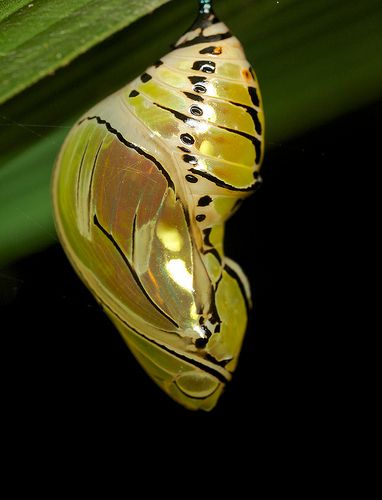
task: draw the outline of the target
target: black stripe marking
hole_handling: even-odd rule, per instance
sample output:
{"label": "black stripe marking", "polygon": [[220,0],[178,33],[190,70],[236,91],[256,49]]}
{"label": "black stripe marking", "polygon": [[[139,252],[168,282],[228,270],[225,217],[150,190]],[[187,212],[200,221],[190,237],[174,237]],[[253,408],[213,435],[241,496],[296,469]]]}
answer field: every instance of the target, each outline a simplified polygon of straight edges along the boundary
{"label": "black stripe marking", "polygon": [[203,231],[204,235],[204,239],[203,240],[205,245],[212,247],[214,247],[213,246],[209,239],[211,234],[212,228],[205,228]]}
{"label": "black stripe marking", "polygon": [[258,107],[260,106],[260,102],[259,97],[257,93],[257,89],[254,87],[248,87],[248,91],[252,101],[254,105]]}
{"label": "black stripe marking", "polygon": [[178,146],[178,150],[179,149],[184,152],[186,153],[190,153],[191,152],[190,149],[186,148],[187,147]]}
{"label": "black stripe marking", "polygon": [[[231,213],[235,212],[243,203],[244,201],[244,199],[240,198],[238,198],[231,210]],[[254,177],[255,179],[255,176]]]}
{"label": "black stripe marking", "polygon": [[[212,122],[211,126],[215,126],[217,127],[242,136],[251,141],[255,148],[256,157],[255,161],[258,165],[261,155],[261,141],[256,137],[241,131],[222,126]],[[154,102],[153,104],[173,114],[177,118],[186,123],[192,124],[192,122],[190,123],[191,118],[173,109],[166,107]],[[196,104],[190,107],[190,112],[196,115],[200,112],[204,113]],[[196,108],[199,110],[197,112]]]}
{"label": "black stripe marking", "polygon": [[[231,380],[231,376],[230,372],[226,370],[227,376],[225,376],[219,372],[208,366],[203,363],[179,353],[156,341],[148,337],[144,334],[133,327],[123,319],[111,308],[98,297],[94,294],[101,305],[101,306],[106,308],[126,326],[134,332],[149,342],[180,359],[210,374],[216,378],[223,383],[225,383],[230,380]],[[214,364],[217,364],[216,359]]]}
{"label": "black stripe marking", "polygon": [[199,222],[201,222],[205,220],[206,216],[207,215],[201,214],[197,214],[199,215],[196,215],[195,219]]}
{"label": "black stripe marking", "polygon": [[153,104],[160,108],[170,112],[171,113],[178,119],[186,123],[189,122],[195,119],[190,118],[190,117],[179,112],[175,110],[161,105],[157,103],[153,102]]}
{"label": "black stripe marking", "polygon": [[111,133],[117,137],[119,141],[129,148],[133,149],[139,154],[145,157],[154,163],[164,176],[166,179],[169,187],[175,192],[175,187],[173,182],[170,176],[158,160],[153,156],[146,152],[136,145],[126,140],[119,131],[112,127],[110,123],[103,119],[98,116],[94,116],[90,117],[87,117],[81,120],[79,124],[86,120],[96,120],[100,124],[105,125],[106,129]]}
{"label": "black stripe marking", "polygon": [[135,212],[133,221],[132,232],[132,241],[131,254],[131,258],[132,262],[134,262],[135,246],[135,240],[136,228],[137,212]]}
{"label": "black stripe marking", "polygon": [[[223,276],[222,272],[221,272],[219,277],[216,283],[215,284],[215,292],[216,292],[218,288]],[[217,328],[216,326],[215,328],[215,332],[221,331],[220,330],[220,325],[218,325],[219,329],[218,331]]]}
{"label": "black stripe marking", "polygon": [[76,199],[76,204],[78,208],[79,202],[79,187],[80,183],[81,175],[84,159],[86,155],[87,149],[89,144],[89,140],[86,144],[80,163],[80,164],[78,172],[77,180]]}
{"label": "black stripe marking", "polygon": [[[211,248],[204,252],[204,254],[212,253],[211,254],[216,258],[220,265],[222,262],[222,260],[220,255],[216,249],[217,248]],[[216,286],[216,288],[218,284],[217,282]]]}
{"label": "black stripe marking", "polygon": [[260,164],[261,156],[261,142],[259,139],[255,138],[253,138],[253,141],[252,141],[254,145],[256,154],[256,158],[255,162],[258,166]]}
{"label": "black stripe marking", "polygon": [[204,43],[216,42],[222,40],[232,37],[232,35],[229,31],[225,33],[217,34],[208,36],[200,35],[197,36],[190,40],[183,42],[178,45],[174,46],[173,47],[174,50],[181,48],[189,47],[197,44]]}
{"label": "black stripe marking", "polygon": [[203,83],[207,81],[207,77],[197,76],[189,76],[188,78],[192,84],[194,84]]}
{"label": "black stripe marking", "polygon": [[[228,359],[223,360],[219,362],[219,365],[224,368],[231,360],[232,362],[233,356]],[[215,362],[215,363],[217,362],[216,358],[209,354],[207,354],[206,357],[206,359],[212,362],[216,361]],[[219,332],[215,330],[214,334]]]}
{"label": "black stripe marking", "polygon": [[183,93],[190,99],[194,100],[195,101],[203,102],[204,100],[205,99],[201,96],[197,95],[193,93],[187,92],[184,91]]}
{"label": "black stripe marking", "polygon": [[141,290],[145,296],[158,312],[162,314],[167,319],[175,326],[179,328],[178,324],[156,304],[147,292],[140,280],[136,272],[129,261],[127,257],[112,235],[100,224],[96,215],[94,215],[94,223],[96,227],[100,229],[102,233],[106,236],[116,249],[120,255],[127,266],[133,277],[138,286]]}
{"label": "black stripe marking", "polygon": [[[218,371],[203,363],[172,350],[166,346],[148,337],[144,334],[133,327],[98,296],[96,292],[92,288],[83,274],[80,269],[75,266],[77,272],[89,290],[91,290],[95,298],[100,305],[102,309],[108,309],[112,315],[118,319],[123,324],[136,334],[153,344],[176,357],[185,361],[192,365],[197,367],[215,377],[220,381],[225,384],[226,382],[231,380],[231,372],[223,368],[227,372],[225,376]],[[218,366],[223,367],[224,362],[219,363],[216,359],[215,360],[209,361]],[[171,334],[178,333],[164,330],[159,330]],[[215,328],[215,333],[220,329],[218,324]]]}
{"label": "black stripe marking", "polygon": [[[210,312],[210,317],[209,319],[212,324],[216,324],[216,323],[220,326],[222,322],[219,315],[216,305],[215,298],[215,290],[212,284],[211,285],[211,295],[210,293],[211,299],[209,314]],[[215,332],[217,331],[215,325]]]}
{"label": "black stripe marking", "polygon": [[255,163],[258,164],[260,163],[261,153],[261,141],[256,137],[241,131],[232,129],[224,126],[215,124],[217,127],[242,136],[246,138],[252,142],[254,146],[255,150]]}
{"label": "black stripe marking", "polygon": [[244,108],[250,115],[254,123],[255,128],[256,132],[260,135],[262,134],[262,127],[260,121],[258,117],[258,112],[250,106],[249,106],[232,101],[228,101],[229,103],[234,105],[240,107]]}
{"label": "black stripe marking", "polygon": [[89,227],[89,232],[90,230],[90,220],[91,206],[92,190],[92,186],[94,175],[96,164],[98,160],[99,153],[103,144],[103,138],[97,150],[94,160],[93,164],[89,183],[88,200],[88,207]]}
{"label": "black stripe marking", "polygon": [[258,163],[260,159],[261,153],[261,141],[256,137],[241,131],[222,126],[223,125],[213,124],[216,126],[220,128],[228,131],[242,136],[246,138],[252,142],[255,148],[256,155],[256,159],[255,162]]}
{"label": "black stripe marking", "polygon": [[129,95],[130,99],[131,98],[135,97],[139,95],[139,92],[135,90],[132,90]]}
{"label": "black stripe marking", "polygon": [[258,188],[258,184],[260,184],[259,180],[256,181],[248,187],[244,188],[239,188],[226,183],[223,181],[205,171],[198,170],[193,168],[192,167],[189,171],[196,175],[203,177],[212,182],[216,185],[220,187],[222,187],[232,191],[236,191],[243,192],[253,191]]}

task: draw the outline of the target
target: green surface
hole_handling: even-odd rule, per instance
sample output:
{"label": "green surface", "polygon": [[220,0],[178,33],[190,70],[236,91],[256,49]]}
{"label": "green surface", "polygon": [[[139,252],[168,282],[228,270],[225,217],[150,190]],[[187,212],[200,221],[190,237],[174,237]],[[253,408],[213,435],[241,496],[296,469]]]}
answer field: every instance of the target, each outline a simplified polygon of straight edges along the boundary
{"label": "green surface", "polygon": [[0,104],[56,69],[69,63],[72,59],[81,54],[97,43],[168,1],[167,0],[32,0],[28,2],[8,0],[1,3],[0,10]]}
{"label": "green surface", "polygon": [[[0,264],[7,263],[55,241],[50,201],[50,175],[57,152],[68,130],[81,113],[104,97],[128,82],[167,51],[169,46],[188,28],[196,13],[196,0],[169,2],[150,15],[138,20],[125,30],[110,37],[112,33],[133,20],[139,5],[145,12],[164,2],[118,1],[73,1],[42,0],[33,2],[14,1],[0,3],[0,96],[11,95],[82,53],[67,66],[44,78],[0,106]],[[271,147],[356,108],[380,99],[382,95],[382,2],[378,0],[362,2],[337,0],[283,1],[257,0],[215,0],[215,10],[242,42],[259,78],[265,105],[267,146]],[[32,24],[29,17],[37,6],[48,14],[36,17]],[[109,38],[88,50],[94,44],[105,37]],[[73,44],[71,30],[77,35]],[[4,82],[12,78],[12,85]],[[44,18],[48,23],[43,30]],[[55,60],[58,50],[61,56]]]}

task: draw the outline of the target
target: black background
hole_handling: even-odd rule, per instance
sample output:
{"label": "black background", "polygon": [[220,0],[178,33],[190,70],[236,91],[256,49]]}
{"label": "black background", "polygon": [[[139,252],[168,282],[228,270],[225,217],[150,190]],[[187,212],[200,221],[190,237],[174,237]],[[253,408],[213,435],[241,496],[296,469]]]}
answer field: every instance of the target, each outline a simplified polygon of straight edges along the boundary
{"label": "black background", "polygon": [[4,374],[3,414],[19,438],[63,443],[74,435],[132,441],[162,436],[169,446],[197,445],[208,442],[210,449],[223,450],[230,443],[269,447],[276,441],[287,440],[289,444],[325,440],[328,434],[342,433],[346,423],[342,415],[347,396],[353,389],[354,378],[348,370],[346,357],[353,338],[345,323],[354,315],[347,300],[354,289],[352,253],[361,236],[357,218],[361,187],[373,162],[378,143],[378,122],[382,106],[375,104],[340,118],[287,143],[269,145],[262,171],[264,182],[259,191],[244,204],[228,225],[226,235],[226,253],[241,264],[251,281],[254,306],[237,372],[212,413],[189,412],[173,402],[152,383],[129,352],[122,339],[76,276],[59,245],[24,259],[3,270],[1,337]]}

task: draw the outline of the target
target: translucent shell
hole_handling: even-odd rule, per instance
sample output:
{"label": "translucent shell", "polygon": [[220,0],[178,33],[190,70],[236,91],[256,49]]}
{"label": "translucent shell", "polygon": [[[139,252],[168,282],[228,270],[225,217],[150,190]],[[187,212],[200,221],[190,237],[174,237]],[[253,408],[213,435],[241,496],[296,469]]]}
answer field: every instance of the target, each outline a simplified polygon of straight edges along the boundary
{"label": "translucent shell", "polygon": [[260,181],[258,173],[263,153],[263,116],[258,83],[239,42],[210,10],[199,15],[197,21],[168,54],[133,81],[88,111],[71,130],[58,157],[53,180],[53,196],[56,225],[61,242],[74,268],[120,332],[136,358],[153,380],[172,398],[187,408],[209,410],[213,408],[236,366],[246,326],[250,298],[249,285],[239,266],[223,254],[224,221],[236,210],[240,201],[252,192]]}

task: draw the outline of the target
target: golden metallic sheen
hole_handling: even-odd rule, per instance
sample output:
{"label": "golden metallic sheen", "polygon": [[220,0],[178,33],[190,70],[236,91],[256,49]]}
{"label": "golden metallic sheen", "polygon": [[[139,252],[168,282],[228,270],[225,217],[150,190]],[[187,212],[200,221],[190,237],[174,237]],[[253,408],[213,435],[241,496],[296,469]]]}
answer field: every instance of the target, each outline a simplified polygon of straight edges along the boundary
{"label": "golden metallic sheen", "polygon": [[53,196],[56,227],[63,246],[74,268],[120,332],[137,360],[157,384],[176,401],[190,409],[212,410],[237,364],[250,306],[249,284],[240,267],[223,254],[224,222],[260,182],[259,170],[262,159],[264,122],[258,83],[239,42],[215,16],[208,1],[201,1],[200,14],[191,29],[177,41],[173,49],[136,79],[88,111],[71,130],[58,157],[53,180]]}

